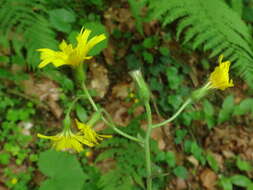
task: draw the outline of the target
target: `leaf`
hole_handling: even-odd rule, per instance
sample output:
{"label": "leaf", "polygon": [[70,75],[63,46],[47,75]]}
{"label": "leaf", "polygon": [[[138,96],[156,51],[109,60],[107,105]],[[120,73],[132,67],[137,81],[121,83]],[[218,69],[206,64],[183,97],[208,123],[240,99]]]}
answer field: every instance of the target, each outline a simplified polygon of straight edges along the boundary
{"label": "leaf", "polygon": [[165,157],[166,161],[170,168],[171,167],[175,167],[176,165],[176,157],[174,153],[175,152],[173,152],[170,151],[166,153]]}
{"label": "leaf", "polygon": [[248,171],[252,170],[252,167],[250,163],[241,159],[240,157],[237,157],[236,164],[238,168],[242,171]]}
{"label": "leaf", "polygon": [[176,135],[175,142],[176,144],[180,144],[183,140],[187,133],[187,130],[183,129],[180,129],[176,130]]}
{"label": "leaf", "polygon": [[113,158],[113,156],[117,153],[117,149],[113,148],[112,149],[104,151],[105,152],[100,153],[97,157],[95,161],[96,163],[100,161],[102,161],[109,158]]}
{"label": "leaf", "polygon": [[154,60],[154,58],[152,54],[147,51],[144,51],[142,54],[142,55],[144,59],[144,61],[145,61],[150,64],[152,64]]}
{"label": "leaf", "polygon": [[131,12],[136,21],[136,27],[139,33],[140,32],[143,36],[143,32],[142,23],[144,19],[141,16],[142,8],[144,7],[146,0],[138,0],[140,1],[132,0],[128,0],[130,6]]}
{"label": "leaf", "polygon": [[210,190],[213,189],[214,189],[214,187],[216,184],[217,179],[217,175],[211,170],[206,168],[206,169],[203,170],[200,175],[200,179],[202,183],[203,186],[207,188],[206,189]]}
{"label": "leaf", "polygon": [[188,172],[186,168],[182,166],[177,166],[177,167],[173,169],[173,173],[178,177],[184,179],[186,179],[188,176]]}
{"label": "leaf", "polygon": [[178,73],[178,69],[175,67],[168,67],[166,70],[166,74],[169,85],[170,88],[174,90],[178,89],[181,84],[182,80],[182,78]]}
{"label": "leaf", "polygon": [[247,177],[243,175],[235,175],[231,177],[230,178],[231,182],[235,185],[242,187],[246,187],[250,185],[251,184],[251,180]]}
{"label": "leaf", "polygon": [[222,105],[222,108],[220,112],[219,111],[218,122],[219,124],[224,122],[228,120],[229,120],[234,108],[234,98],[231,94],[230,96],[226,97]]}
{"label": "leaf", "polygon": [[219,168],[217,161],[215,159],[212,154],[208,153],[206,158],[209,165],[215,172],[218,172]]}
{"label": "leaf", "polygon": [[253,112],[253,99],[251,98],[248,98],[244,99],[244,100],[240,102],[240,104],[236,106],[234,110],[233,115],[241,115],[245,114],[249,112]]}
{"label": "leaf", "polygon": [[168,98],[168,103],[172,105],[175,109],[178,109],[182,102],[183,102],[182,97],[183,96],[175,95],[169,95]]}
{"label": "leaf", "polygon": [[75,156],[70,154],[66,152],[58,152],[51,150],[39,154],[39,158],[38,165],[41,172],[51,178],[44,182],[40,188],[40,190],[49,190],[47,189],[57,190],[59,189],[68,190],[72,189],[79,190],[81,189],[84,183],[86,177],[83,172],[79,162],[77,160]]}
{"label": "leaf", "polygon": [[219,179],[219,184],[223,189],[224,190],[233,190],[233,186],[229,178],[223,177],[221,177],[220,181]]}
{"label": "leaf", "polygon": [[142,47],[149,48],[154,48],[157,44],[158,46],[158,41],[156,36],[153,36],[145,38],[142,45],[144,46]]}
{"label": "leaf", "polygon": [[87,119],[88,115],[87,116],[87,111],[83,108],[84,107],[79,104],[77,104],[76,107],[76,113],[79,120],[84,123]]}
{"label": "leaf", "polygon": [[71,28],[71,23],[75,22],[76,18],[76,15],[72,12],[62,8],[60,9],[54,9],[50,11],[49,12],[49,20],[52,26],[53,27],[58,30],[62,32],[70,32]]}
{"label": "leaf", "polygon": [[203,107],[204,105],[203,109],[205,120],[207,123],[209,129],[211,129],[215,124],[214,114],[214,110],[213,106],[208,100],[204,100]]}
{"label": "leaf", "polygon": [[251,183],[247,186],[247,190],[253,190],[253,183]]}

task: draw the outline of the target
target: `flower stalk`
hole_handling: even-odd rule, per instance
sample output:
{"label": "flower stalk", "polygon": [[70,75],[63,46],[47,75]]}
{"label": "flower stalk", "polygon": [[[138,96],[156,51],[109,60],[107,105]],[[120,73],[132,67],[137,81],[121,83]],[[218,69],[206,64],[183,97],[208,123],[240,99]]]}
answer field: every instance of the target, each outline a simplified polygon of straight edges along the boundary
{"label": "flower stalk", "polygon": [[148,123],[146,133],[144,144],[145,156],[146,163],[147,179],[147,190],[152,190],[152,175],[151,160],[150,143],[150,137],[152,130],[152,115],[150,105],[148,101],[145,105],[146,113],[146,115]]}
{"label": "flower stalk", "polygon": [[187,99],[178,110],[175,114],[166,120],[162,122],[157,124],[153,124],[152,127],[153,128],[155,128],[163,126],[170,122],[171,122],[178,117],[181,113],[188,105],[192,103],[192,99]]}
{"label": "flower stalk", "polygon": [[139,139],[128,134],[127,134],[116,127],[116,125],[111,121],[113,120],[109,121],[100,113],[106,113],[107,118],[110,115],[107,112],[103,111],[100,110],[95,103],[90,94],[85,84],[82,85],[82,86],[84,93],[95,111],[100,114],[101,114],[101,119],[110,127],[117,133],[124,137],[139,143],[141,143],[143,142]]}

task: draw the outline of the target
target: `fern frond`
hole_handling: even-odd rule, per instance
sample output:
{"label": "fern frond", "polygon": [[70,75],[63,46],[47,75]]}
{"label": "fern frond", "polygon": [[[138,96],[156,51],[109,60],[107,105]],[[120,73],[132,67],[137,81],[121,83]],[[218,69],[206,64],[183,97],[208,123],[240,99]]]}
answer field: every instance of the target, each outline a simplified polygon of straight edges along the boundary
{"label": "fern frond", "polygon": [[218,0],[166,0],[152,1],[150,0],[149,7],[152,12],[151,18],[159,19],[163,22],[163,26],[167,25],[174,21],[178,21],[176,32],[177,40],[183,33],[184,43],[191,41],[194,49],[197,48],[202,47],[204,51],[210,51],[211,53],[210,57],[218,56],[223,53],[226,59],[236,62],[233,65],[248,83],[252,85],[253,79],[253,53],[252,44],[253,40],[248,28],[237,13],[227,6],[224,1]]}
{"label": "fern frond", "polygon": [[26,51],[26,55],[23,55],[27,61],[29,68],[35,68],[39,62],[38,54],[35,50],[42,47],[56,48],[57,42],[55,39],[55,34],[46,18],[47,12],[42,2],[33,0],[2,0],[0,12],[0,20],[3,22],[0,22],[0,31],[7,37],[11,39],[9,40],[13,43],[14,49],[16,54],[22,56],[21,51],[24,47]]}

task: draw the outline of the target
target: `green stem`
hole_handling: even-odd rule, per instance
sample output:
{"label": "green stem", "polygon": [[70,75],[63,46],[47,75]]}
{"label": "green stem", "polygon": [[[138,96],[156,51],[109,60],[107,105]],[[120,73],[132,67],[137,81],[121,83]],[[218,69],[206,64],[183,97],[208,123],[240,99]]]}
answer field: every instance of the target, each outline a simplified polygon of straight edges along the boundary
{"label": "green stem", "polygon": [[184,107],[188,106],[192,101],[190,98],[185,101],[185,102],[173,116],[166,120],[160,123],[152,125],[152,128],[155,128],[163,126],[172,121],[176,118],[178,117],[178,115],[186,108]]}
{"label": "green stem", "polygon": [[77,96],[72,102],[68,108],[63,122],[64,124],[64,129],[65,131],[69,130],[69,129],[71,125],[70,115],[71,111],[73,108],[75,104],[79,99],[83,97],[83,95],[79,96]]}
{"label": "green stem", "polygon": [[145,155],[146,162],[147,180],[147,190],[152,190],[152,174],[151,163],[150,146],[150,137],[152,130],[152,115],[150,105],[148,101],[147,103],[145,103],[146,112],[148,124],[146,134],[144,143]]}
{"label": "green stem", "polygon": [[128,133],[125,133],[116,127],[116,125],[114,124],[110,115],[107,111],[106,113],[106,110],[102,109],[101,112],[104,113],[109,120],[109,122],[103,115],[102,117],[103,121],[109,126],[116,132],[121,135],[131,140],[135,141],[139,143],[143,143],[142,140],[141,140],[137,138],[127,134]]}
{"label": "green stem", "polygon": [[[121,135],[124,136],[124,137],[137,142],[139,143],[143,143],[142,142],[141,140],[137,138],[127,134],[116,127],[116,126],[112,121],[111,119],[111,122],[107,121],[107,119],[102,115],[101,114],[101,119],[116,132]],[[87,97],[93,108],[96,112],[100,113],[100,111],[96,105],[89,92],[85,85],[83,83],[82,87],[84,91],[84,92]],[[107,117],[111,116],[104,110],[101,111],[106,114]]]}
{"label": "green stem", "polygon": [[74,106],[77,101],[83,97],[85,96],[82,95],[80,95],[76,97],[71,103],[67,110],[66,115],[70,115],[70,113]]}

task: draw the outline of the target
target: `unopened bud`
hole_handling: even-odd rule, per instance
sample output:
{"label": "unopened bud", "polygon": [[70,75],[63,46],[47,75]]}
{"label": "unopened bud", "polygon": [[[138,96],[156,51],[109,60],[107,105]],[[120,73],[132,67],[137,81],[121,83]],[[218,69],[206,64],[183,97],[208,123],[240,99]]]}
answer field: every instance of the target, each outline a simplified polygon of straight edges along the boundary
{"label": "unopened bud", "polygon": [[140,100],[144,102],[145,103],[149,101],[150,99],[150,91],[147,84],[146,83],[140,71],[141,70],[134,70],[136,71],[131,71],[130,74],[134,80],[136,84],[138,91],[138,93]]}

